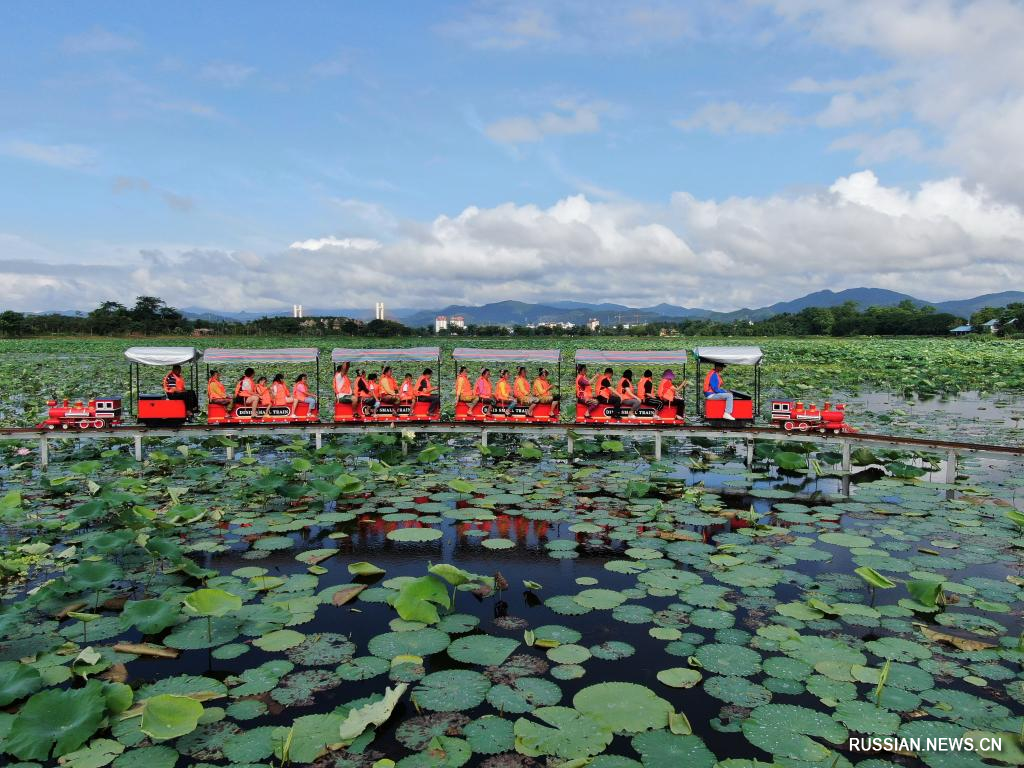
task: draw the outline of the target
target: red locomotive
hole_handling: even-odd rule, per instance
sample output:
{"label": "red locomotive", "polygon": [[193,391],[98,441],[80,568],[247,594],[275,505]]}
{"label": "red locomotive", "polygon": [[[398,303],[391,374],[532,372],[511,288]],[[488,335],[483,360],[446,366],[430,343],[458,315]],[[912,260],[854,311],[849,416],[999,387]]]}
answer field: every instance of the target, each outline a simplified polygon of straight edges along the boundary
{"label": "red locomotive", "polygon": [[775,427],[780,427],[788,432],[797,431],[805,432],[814,431],[822,433],[843,434],[856,432],[857,430],[845,422],[845,404],[832,404],[826,401],[820,410],[814,402],[806,404],[800,401],[774,400],[771,405],[771,424]]}
{"label": "red locomotive", "polygon": [[103,429],[122,424],[122,398],[118,396],[102,396],[89,401],[87,405],[80,400],[72,404],[66,398],[60,405],[55,399],[47,402],[48,409],[46,419],[37,425],[38,428],[53,430],[60,428],[66,430],[74,428],[82,430],[89,429]]}

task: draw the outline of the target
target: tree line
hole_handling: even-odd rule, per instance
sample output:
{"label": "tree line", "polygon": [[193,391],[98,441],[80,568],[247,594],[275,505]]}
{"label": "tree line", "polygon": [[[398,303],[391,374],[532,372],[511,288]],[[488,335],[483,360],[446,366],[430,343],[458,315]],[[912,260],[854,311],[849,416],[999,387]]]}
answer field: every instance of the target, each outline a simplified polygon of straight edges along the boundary
{"label": "tree line", "polygon": [[[433,328],[414,328],[392,320],[362,321],[345,317],[316,317],[312,318],[264,317],[247,321],[224,319],[190,319],[158,297],[139,296],[132,306],[109,300],[86,314],[28,314],[11,311],[0,312],[0,336],[13,337],[52,335],[173,335],[352,336],[393,337],[433,334]],[[593,332],[582,326],[568,329],[537,326],[469,325],[457,333],[463,336],[665,336],[849,336],[868,335],[945,336],[965,319],[906,301],[894,306],[859,309],[853,301],[834,307],[810,307],[795,313],[784,313],[757,320],[741,319],[727,321],[695,318],[619,326],[603,326]],[[1024,330],[1024,304],[1012,304],[1002,308],[984,308],[969,318],[976,329],[983,332],[982,324],[989,319],[1000,320],[1000,335],[1020,335]]]}

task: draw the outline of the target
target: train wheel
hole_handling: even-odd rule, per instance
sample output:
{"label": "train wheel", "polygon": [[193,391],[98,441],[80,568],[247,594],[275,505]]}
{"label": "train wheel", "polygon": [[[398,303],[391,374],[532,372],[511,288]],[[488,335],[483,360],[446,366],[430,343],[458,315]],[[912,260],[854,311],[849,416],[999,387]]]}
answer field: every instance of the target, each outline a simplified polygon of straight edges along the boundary
{"label": "train wheel", "polygon": [[97,429],[102,429],[104,426],[104,421],[101,419],[97,419],[93,421],[93,427]]}
{"label": "train wheel", "polygon": [[783,426],[784,426],[785,431],[790,432],[792,432],[795,426],[794,422],[790,421],[786,421]]}
{"label": "train wheel", "polygon": [[69,423],[65,422],[61,424],[61,428],[64,430],[70,429],[69,428]]}
{"label": "train wheel", "polygon": [[803,422],[799,424],[799,428],[801,432],[806,432],[809,430],[810,426],[807,422]]}
{"label": "train wheel", "polygon": [[83,419],[78,422],[79,428],[83,429],[87,429],[91,426],[91,422],[87,419]]}
{"label": "train wheel", "polygon": [[52,431],[55,429],[55,425],[54,424],[50,424],[46,426],[48,430]]}

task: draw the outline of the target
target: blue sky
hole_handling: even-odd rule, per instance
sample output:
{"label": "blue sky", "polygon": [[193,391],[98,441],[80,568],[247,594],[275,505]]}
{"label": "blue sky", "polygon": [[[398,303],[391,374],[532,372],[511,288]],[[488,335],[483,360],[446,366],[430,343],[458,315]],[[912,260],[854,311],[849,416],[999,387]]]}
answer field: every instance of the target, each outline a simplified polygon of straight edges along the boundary
{"label": "blue sky", "polygon": [[[88,307],[107,297],[153,291],[179,305],[271,309],[297,302],[324,307],[360,306],[369,292],[395,307],[510,299],[698,303],[721,309],[768,303],[821,288],[879,285],[938,299],[997,289],[1021,277],[1024,125],[1021,48],[1024,14],[1019,3],[894,0],[883,4],[774,0],[709,3],[546,2],[255,3],[7,3],[0,10],[0,246],[0,305],[24,309]],[[622,264],[646,264],[652,274],[623,280]]]}

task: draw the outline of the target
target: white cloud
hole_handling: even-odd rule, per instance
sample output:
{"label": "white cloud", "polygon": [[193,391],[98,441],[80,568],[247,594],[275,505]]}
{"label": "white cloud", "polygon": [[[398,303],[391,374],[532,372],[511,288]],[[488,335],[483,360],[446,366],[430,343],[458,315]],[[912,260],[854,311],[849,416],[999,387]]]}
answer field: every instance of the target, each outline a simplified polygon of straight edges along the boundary
{"label": "white cloud", "polygon": [[484,126],[484,131],[493,141],[504,144],[518,144],[538,142],[551,135],[567,135],[597,133],[601,128],[600,114],[607,109],[607,105],[599,102],[579,103],[569,100],[564,100],[555,103],[555,111],[545,112],[538,116],[517,116],[499,119]]}
{"label": "white cloud", "polygon": [[794,121],[785,111],[774,107],[743,105],[733,101],[726,102],[714,102],[704,105],[689,117],[673,121],[673,125],[684,131],[706,130],[718,134],[736,133],[755,134],[768,134],[777,132]]}
{"label": "white cloud", "polygon": [[451,303],[476,304],[507,299],[614,301],[636,306],[666,302],[725,310],[764,305],[826,287],[882,286],[907,291],[928,300],[959,298],[1024,284],[1024,213],[1020,206],[997,201],[983,188],[952,178],[925,183],[914,189],[884,186],[870,170],[839,178],[829,188],[803,194],[709,200],[679,191],[664,206],[625,201],[594,202],[579,194],[545,207],[507,203],[490,208],[469,207],[454,216],[442,215],[429,222],[407,222],[385,241],[340,235],[298,240],[281,254],[177,246],[93,247],[117,268],[58,263],[19,239],[12,242],[23,259],[1,263],[0,306],[22,309],[89,307],[106,298],[153,294],[183,306],[260,310],[302,304],[328,308],[366,306],[380,299],[393,306],[434,308]]}
{"label": "white cloud", "polygon": [[78,35],[66,38],[62,45],[63,50],[69,53],[79,54],[124,52],[133,50],[139,47],[139,43],[134,39],[116,34],[101,27],[95,27],[90,30]]}
{"label": "white cloud", "polygon": [[872,165],[898,159],[914,159],[921,156],[923,149],[921,140],[916,131],[909,129],[894,129],[880,134],[868,134],[860,133],[848,135],[834,141],[828,148],[832,150],[852,150],[857,152],[856,162],[863,166]]}
{"label": "white cloud", "polygon": [[224,87],[231,88],[240,86],[257,71],[254,67],[236,63],[226,62],[213,62],[204,66],[200,71],[199,75],[201,79],[219,84]]}
{"label": "white cloud", "polygon": [[92,165],[98,157],[97,152],[91,148],[75,144],[45,144],[16,140],[12,140],[0,145],[0,154],[7,156],[64,169],[81,169]]}
{"label": "white cloud", "polygon": [[830,126],[908,118],[936,135],[930,157],[960,170],[968,180],[985,183],[992,191],[1024,204],[1024,177],[1008,159],[1024,156],[1024,44],[1024,4],[1010,0],[898,0],[850,3],[843,0],[760,0],[788,25],[829,48],[838,48],[856,56],[866,51],[881,57],[887,69],[857,78],[821,82],[807,76],[789,86],[793,92],[830,95],[830,100],[817,119],[820,124]]}

